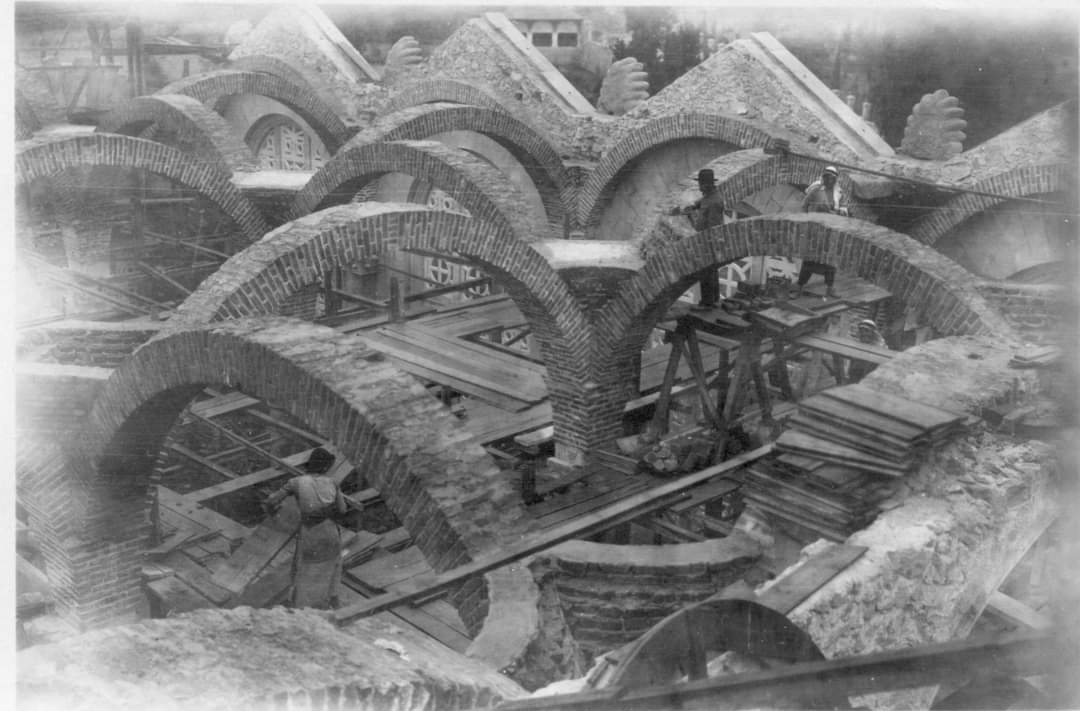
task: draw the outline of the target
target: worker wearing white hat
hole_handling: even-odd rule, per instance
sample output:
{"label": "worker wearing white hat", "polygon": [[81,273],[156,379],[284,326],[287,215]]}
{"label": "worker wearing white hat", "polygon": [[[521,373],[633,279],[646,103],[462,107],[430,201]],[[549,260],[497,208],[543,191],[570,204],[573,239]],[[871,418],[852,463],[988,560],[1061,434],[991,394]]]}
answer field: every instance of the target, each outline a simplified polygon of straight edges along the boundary
{"label": "worker wearing white hat", "polygon": [[[848,208],[844,205],[845,199],[844,194],[837,183],[839,172],[834,166],[827,166],[823,171],[820,179],[811,184],[806,190],[802,206],[803,212],[822,212],[848,216]],[[803,288],[815,272],[823,274],[826,286],[826,296],[836,297],[833,287],[835,276],[835,267],[819,262],[804,260],[797,279],[797,284],[800,295]]]}

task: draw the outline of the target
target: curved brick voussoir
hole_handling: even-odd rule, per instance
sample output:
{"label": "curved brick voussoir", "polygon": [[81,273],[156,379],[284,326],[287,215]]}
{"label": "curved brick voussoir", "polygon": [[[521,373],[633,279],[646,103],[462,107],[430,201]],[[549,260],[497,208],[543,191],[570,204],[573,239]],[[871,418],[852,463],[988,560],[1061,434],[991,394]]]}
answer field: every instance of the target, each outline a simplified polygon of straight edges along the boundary
{"label": "curved brick voussoir", "polygon": [[[239,320],[164,333],[144,345],[110,377],[90,412],[81,439],[81,477],[92,490],[137,490],[148,484],[153,457],[173,421],[192,395],[208,383],[224,384],[276,404],[324,436],[379,489],[390,510],[403,522],[434,569],[445,570],[495,548],[510,531],[520,531],[521,510],[515,504],[517,495],[481,446],[466,444],[469,436],[458,420],[417,381],[364,346],[363,340],[296,319],[272,318]],[[115,499],[86,514],[88,530],[93,530],[95,520],[124,517]],[[145,498],[131,497],[127,508],[146,506]],[[469,610],[462,618],[479,619],[485,610]]]}
{"label": "curved brick voussoir", "polygon": [[328,152],[333,154],[346,142],[353,132],[327,103],[321,99],[309,85],[298,85],[283,77],[261,71],[218,70],[182,79],[165,86],[157,94],[181,94],[193,97],[208,107],[220,113],[224,108],[224,103],[229,97],[242,94],[253,94],[266,97],[282,103],[298,114],[316,133]]}
{"label": "curved brick voussoir", "polygon": [[[224,169],[232,171],[251,171],[257,169],[256,161],[249,148],[236,134],[225,120],[192,97],[181,95],[167,95],[160,94],[135,98],[113,109],[99,121],[97,131],[138,137],[148,127],[155,127],[154,139],[190,154],[201,160],[214,162]],[[162,134],[169,140],[162,140]]]}
{"label": "curved brick voussoir", "polygon": [[316,173],[295,199],[291,214],[296,218],[327,207],[349,202],[355,193],[372,181],[387,173],[403,173],[426,181],[450,195],[476,219],[488,222],[526,242],[558,236],[546,225],[526,218],[529,213],[528,204],[518,189],[508,183],[502,173],[488,163],[465,151],[429,141],[404,141],[365,143],[354,140],[344,147]]}
{"label": "curved brick voussoir", "polygon": [[[1001,195],[1006,198],[1016,198],[1062,192],[1074,195],[1076,187],[1076,167],[1063,164],[1022,166],[1003,172],[981,181],[970,187],[975,190]],[[964,193],[917,221],[907,232],[911,237],[925,244],[932,245],[967,220],[1006,201],[1002,199]]]}
{"label": "curved brick voussoir", "polygon": [[450,79],[422,79],[405,85],[395,90],[386,108],[388,114],[407,108],[432,103],[450,103],[468,105],[509,112],[508,108],[497,98],[496,94],[478,85]]}
{"label": "curved brick voussoir", "polygon": [[[886,289],[912,309],[922,322],[933,327],[940,335],[992,335],[1005,341],[1016,341],[1017,334],[1002,315],[979,292],[979,279],[940,253],[902,234],[866,222],[824,214],[779,214],[745,219],[683,238],[649,253],[644,269],[622,285],[619,291],[594,319],[598,351],[627,355],[643,348],[649,333],[673,301],[696,281],[702,269],[750,256],[779,255],[830,263],[842,272],[858,276]],[[614,423],[621,417],[621,402],[612,402],[603,411],[598,407],[592,411],[592,421]]]}
{"label": "curved brick voussoir", "polygon": [[370,127],[355,136],[351,143],[425,139],[437,134],[454,131],[470,131],[487,136],[509,151],[527,172],[543,201],[549,223],[561,226],[568,211],[561,196],[568,183],[563,164],[551,141],[536,130],[502,110],[443,102],[426,104],[402,109],[379,119]]}
{"label": "curved brick voussoir", "polygon": [[259,212],[230,181],[230,175],[216,164],[187,155],[173,148],[153,141],[107,133],[95,133],[70,137],[60,137],[22,142],[16,148],[16,182],[28,182],[41,178],[53,178],[73,168],[86,167],[109,167],[142,169],[169,179],[203,194],[234,220],[239,230],[252,242],[270,230]]}
{"label": "curved brick voussoir", "polygon": [[691,113],[680,114],[658,118],[629,133],[605,151],[601,159],[581,190],[579,205],[581,224],[592,227],[598,224],[620,181],[646,153],[667,144],[685,139],[712,139],[722,141],[741,149],[764,148],[772,136],[765,131],[747,122],[725,116]]}

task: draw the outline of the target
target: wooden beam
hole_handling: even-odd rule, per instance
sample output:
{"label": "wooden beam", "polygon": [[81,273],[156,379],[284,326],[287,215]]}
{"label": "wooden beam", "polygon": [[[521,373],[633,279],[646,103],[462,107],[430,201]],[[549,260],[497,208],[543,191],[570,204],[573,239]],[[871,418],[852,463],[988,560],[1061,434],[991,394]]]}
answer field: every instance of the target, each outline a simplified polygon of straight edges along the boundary
{"label": "wooden beam", "polygon": [[833,660],[801,663],[778,669],[721,676],[672,685],[629,689],[615,688],[549,697],[531,697],[504,702],[495,707],[499,711],[539,711],[547,709],[633,711],[681,709],[754,708],[805,708],[805,699],[828,698],[840,688],[847,697],[952,683],[965,683],[972,678],[1014,678],[1058,671],[1062,659],[1071,658],[1064,641],[1044,634],[1008,634],[993,640],[965,640]]}
{"label": "wooden beam", "polygon": [[409,294],[403,298],[406,303],[435,297],[490,283],[490,277],[484,277],[454,284],[450,284],[439,287],[414,294]]}
{"label": "wooden beam", "polygon": [[213,472],[227,479],[235,479],[239,476],[234,472],[212,461],[192,450],[178,443],[172,442],[167,445],[167,448],[209,471]]}
{"label": "wooden beam", "polygon": [[1047,631],[1055,625],[1050,619],[1017,600],[1000,591],[996,591],[991,594],[985,610],[1024,630]]}
{"label": "wooden beam", "polygon": [[771,443],[722,463],[635,495],[575,520],[531,536],[494,554],[485,556],[467,564],[435,576],[424,576],[397,587],[396,591],[372,599],[366,602],[337,610],[334,617],[337,624],[344,624],[360,617],[364,617],[428,595],[437,590],[453,585],[473,576],[482,574],[568,540],[589,536],[669,505],[687,489],[705,482],[714,477],[734,470],[771,452],[774,448]]}
{"label": "wooden beam", "polygon": [[376,308],[383,309],[387,308],[387,302],[371,299],[336,288],[331,288],[326,291],[338,297],[350,301],[366,305],[372,308]]}
{"label": "wooden beam", "polygon": [[227,260],[230,255],[195,243],[165,235],[148,230],[144,230],[144,235],[149,238],[157,241],[180,246],[217,257],[223,260]]}
{"label": "wooden beam", "polygon": [[181,294],[185,298],[190,295],[192,291],[178,282],[174,280],[159,270],[144,262],[140,261],[135,262],[136,267],[145,273],[162,281],[172,287]]}

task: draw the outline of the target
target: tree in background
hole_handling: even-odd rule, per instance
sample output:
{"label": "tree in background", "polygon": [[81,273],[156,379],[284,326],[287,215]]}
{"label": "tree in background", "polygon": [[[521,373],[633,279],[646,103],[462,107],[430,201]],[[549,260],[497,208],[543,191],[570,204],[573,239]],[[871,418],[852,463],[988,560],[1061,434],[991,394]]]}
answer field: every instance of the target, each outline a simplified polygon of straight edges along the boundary
{"label": "tree in background", "polygon": [[619,41],[612,47],[615,61],[631,56],[641,62],[649,76],[650,93],[655,94],[674,81],[697,63],[700,47],[699,28],[677,24],[675,14],[671,8],[651,7],[631,7],[626,9],[626,27],[632,36],[629,42]]}

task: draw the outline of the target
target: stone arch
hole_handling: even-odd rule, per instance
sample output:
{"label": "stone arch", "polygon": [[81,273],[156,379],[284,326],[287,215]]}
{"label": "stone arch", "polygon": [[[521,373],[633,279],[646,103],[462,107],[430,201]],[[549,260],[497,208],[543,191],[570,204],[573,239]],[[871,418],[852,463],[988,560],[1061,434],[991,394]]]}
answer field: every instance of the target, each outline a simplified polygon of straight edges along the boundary
{"label": "stone arch", "polygon": [[[976,183],[971,189],[997,194],[1007,198],[1015,198],[1066,191],[1075,185],[1075,170],[1066,164],[1044,164],[1023,166],[999,173]],[[908,232],[909,236],[922,243],[932,245],[967,220],[1006,200],[965,193],[954,198],[915,223]]]}
{"label": "stone arch", "polygon": [[75,167],[114,167],[143,169],[169,179],[203,194],[234,220],[240,232],[250,241],[256,241],[270,229],[262,216],[231,182],[230,177],[215,164],[198,160],[175,149],[153,141],[106,133],[95,133],[71,137],[64,137],[28,142],[16,148],[16,182],[27,183],[39,178],[51,178]]}
{"label": "stone arch", "polygon": [[621,139],[605,150],[603,156],[581,189],[579,199],[579,213],[581,224],[591,228],[598,224],[620,181],[645,154],[667,144],[690,139],[710,139],[730,144],[738,149],[763,148],[773,135],[747,122],[725,116],[696,113],[681,113],[656,119],[626,133]]}
{"label": "stone arch", "polygon": [[510,111],[491,91],[477,85],[450,79],[427,79],[411,83],[394,92],[386,107],[386,114],[395,113],[403,109],[431,103],[449,103],[469,105],[500,111]]}
{"label": "stone arch", "polygon": [[229,97],[242,94],[253,94],[267,97],[283,104],[303,118],[317,134],[329,153],[333,154],[344,144],[353,133],[329,105],[320,98],[310,86],[300,86],[280,76],[260,71],[217,70],[176,81],[159,90],[158,94],[182,94],[192,97],[221,114]]}
{"label": "stone arch", "polygon": [[452,131],[470,131],[487,136],[506,148],[525,169],[541,197],[550,223],[560,225],[564,222],[572,196],[563,164],[556,149],[549,140],[532,128],[504,111],[481,107],[439,102],[405,108],[379,119],[370,127],[357,134],[355,142],[373,143],[379,141],[417,140]]}
{"label": "stone arch", "polygon": [[[145,524],[134,526],[146,518],[153,461],[170,427],[192,396],[208,384],[222,383],[275,403],[331,440],[342,456],[356,465],[407,529],[432,566],[441,572],[499,546],[501,534],[521,531],[521,513],[516,493],[481,447],[462,443],[467,436],[457,419],[416,380],[364,347],[361,340],[325,327],[285,318],[243,320],[169,331],[147,342],[113,373],[94,403],[80,438],[81,456],[72,457],[76,469],[72,487],[83,491],[66,525],[73,535],[91,542],[124,539],[123,553],[113,552],[118,570],[137,569],[142,550],[128,529],[145,530]],[[480,628],[488,607],[483,583],[478,577],[451,593],[464,621],[474,632]]]}
{"label": "stone arch", "polygon": [[190,96],[157,94],[133,99],[112,110],[99,121],[97,131],[137,137],[152,125],[174,136],[174,142],[165,144],[201,159],[215,162],[225,169],[233,171],[251,171],[256,169],[255,161],[246,144],[236,136],[231,126],[218,115]]}
{"label": "stone arch", "polygon": [[496,168],[465,151],[429,141],[402,141],[367,143],[350,140],[308,183],[295,199],[291,213],[296,218],[332,205],[346,203],[365,185],[387,173],[402,173],[422,178],[457,200],[474,218],[490,222],[508,234],[513,234],[523,241],[530,242],[552,236],[550,226],[521,218],[529,213],[528,205],[521,193],[506,183],[505,178]]}

